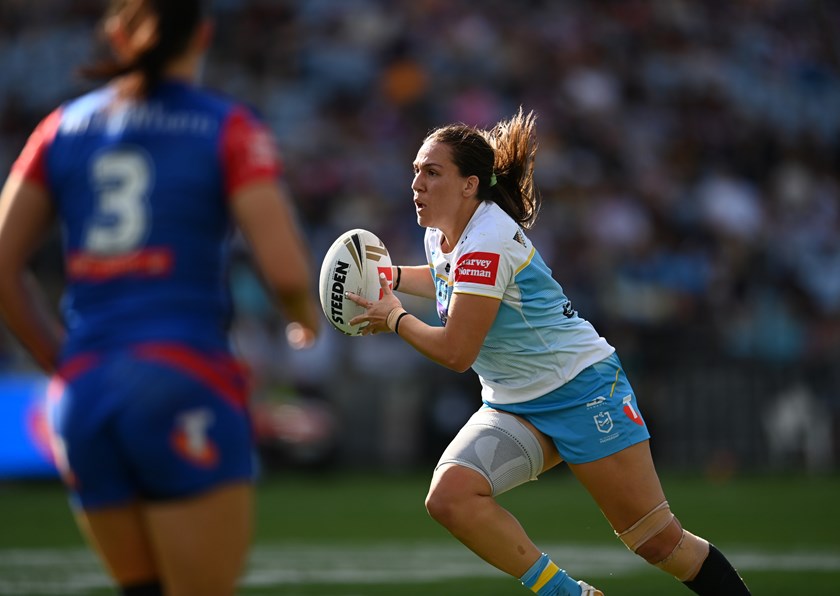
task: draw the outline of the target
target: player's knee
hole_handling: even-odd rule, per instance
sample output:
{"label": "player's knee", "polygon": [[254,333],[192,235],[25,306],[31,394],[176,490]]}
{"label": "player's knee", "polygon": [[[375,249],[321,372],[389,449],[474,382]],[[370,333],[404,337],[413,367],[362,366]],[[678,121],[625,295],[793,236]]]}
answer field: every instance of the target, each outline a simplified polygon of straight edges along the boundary
{"label": "player's knee", "polygon": [[437,485],[431,488],[426,496],[424,505],[428,514],[437,521],[440,521],[446,517],[446,512],[448,508],[447,500],[442,492],[438,489]]}
{"label": "player's knee", "polygon": [[630,527],[616,534],[620,539],[630,550],[646,559],[648,562],[655,563],[667,557],[679,539],[679,535],[669,540],[669,534],[673,533],[666,531],[675,524],[680,525],[672,513],[667,501],[663,501]]}
{"label": "player's knee", "polygon": [[489,496],[489,488],[483,478],[471,469],[456,465],[452,465],[441,470],[436,474],[432,485],[426,497],[425,506],[428,513],[433,519],[446,527],[450,527],[456,524],[461,517],[468,516],[473,507],[474,499]]}
{"label": "player's knee", "polygon": [[708,555],[710,546],[708,542],[702,538],[696,536],[686,530],[682,530],[680,540],[666,558],[656,563],[655,566],[677,578],[681,583],[694,578],[702,566]]}
{"label": "player's knee", "polygon": [[634,552],[649,563],[656,564],[668,557],[678,543],[681,537],[682,529],[677,519],[673,518],[669,524],[660,532],[652,537],[642,544],[638,546]]}
{"label": "player's knee", "polygon": [[667,501],[663,501],[631,527],[617,534],[627,547],[650,563],[680,580],[685,581],[694,577],[708,555],[709,549],[708,542],[684,530],[671,512]]}
{"label": "player's knee", "polygon": [[430,491],[427,496],[425,502],[425,508],[430,517],[442,525],[447,526],[451,524],[455,514],[455,510],[451,502],[446,499],[440,494],[434,491]]}

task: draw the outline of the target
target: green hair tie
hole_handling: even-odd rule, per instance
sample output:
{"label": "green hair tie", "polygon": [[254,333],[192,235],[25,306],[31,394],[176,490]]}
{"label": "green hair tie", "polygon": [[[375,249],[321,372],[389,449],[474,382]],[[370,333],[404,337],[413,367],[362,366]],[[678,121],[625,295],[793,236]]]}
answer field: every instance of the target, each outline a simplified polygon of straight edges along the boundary
{"label": "green hair tie", "polygon": [[497,183],[497,178],[495,173],[492,173],[490,179],[490,181],[489,186],[492,187],[496,185]]}

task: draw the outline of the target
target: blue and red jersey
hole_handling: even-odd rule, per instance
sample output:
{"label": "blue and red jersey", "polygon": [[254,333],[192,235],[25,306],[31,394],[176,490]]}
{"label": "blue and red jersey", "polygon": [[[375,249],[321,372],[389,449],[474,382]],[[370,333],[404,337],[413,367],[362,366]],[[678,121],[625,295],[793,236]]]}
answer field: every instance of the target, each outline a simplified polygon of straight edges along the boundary
{"label": "blue and red jersey", "polygon": [[184,83],[168,81],[156,86],[147,98],[135,101],[118,97],[113,87],[100,88],[62,105],[43,120],[31,136],[12,170],[45,187],[53,199],[62,226],[67,283],[61,306],[69,337],[61,359],[85,352],[119,348],[146,342],[177,343],[223,351],[227,349],[227,333],[232,313],[225,270],[232,226],[228,199],[244,186],[257,180],[275,180],[282,170],[274,141],[264,124],[243,104]]}

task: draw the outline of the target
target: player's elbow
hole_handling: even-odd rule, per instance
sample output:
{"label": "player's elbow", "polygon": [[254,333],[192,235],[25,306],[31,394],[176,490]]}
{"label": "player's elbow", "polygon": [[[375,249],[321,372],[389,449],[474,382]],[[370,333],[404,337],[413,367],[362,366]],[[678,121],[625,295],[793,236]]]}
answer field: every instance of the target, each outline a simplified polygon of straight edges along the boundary
{"label": "player's elbow", "polygon": [[445,331],[444,342],[449,359],[449,368],[457,372],[465,372],[470,369],[478,357],[483,344],[470,334],[461,332],[452,332],[444,327]]}
{"label": "player's elbow", "polygon": [[470,362],[468,363],[459,363],[456,365],[451,367],[453,371],[460,373],[466,372],[467,371],[471,369],[472,363]]}
{"label": "player's elbow", "polygon": [[440,364],[456,372],[463,373],[470,369],[475,360],[476,356],[475,354],[453,350],[449,350]]}

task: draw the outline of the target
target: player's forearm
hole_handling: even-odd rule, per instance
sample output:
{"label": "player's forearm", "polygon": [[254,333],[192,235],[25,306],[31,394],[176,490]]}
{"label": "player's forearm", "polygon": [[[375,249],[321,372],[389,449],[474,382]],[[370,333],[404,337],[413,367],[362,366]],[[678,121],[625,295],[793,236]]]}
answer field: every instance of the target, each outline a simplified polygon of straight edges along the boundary
{"label": "player's forearm", "polygon": [[477,353],[463,344],[445,327],[431,326],[409,313],[400,320],[397,330],[398,335],[422,355],[443,366],[457,372],[463,372],[469,369],[475,360]]}
{"label": "player's forearm", "polygon": [[49,308],[42,291],[30,274],[22,273],[3,276],[0,280],[0,314],[10,330],[27,350],[38,365],[49,374],[56,370],[59,353],[64,336],[63,326]]}
{"label": "player's forearm", "polygon": [[418,266],[404,266],[394,267],[393,278],[393,282],[396,286],[396,291],[406,294],[432,299],[435,297],[435,289],[428,265],[420,265]]}

